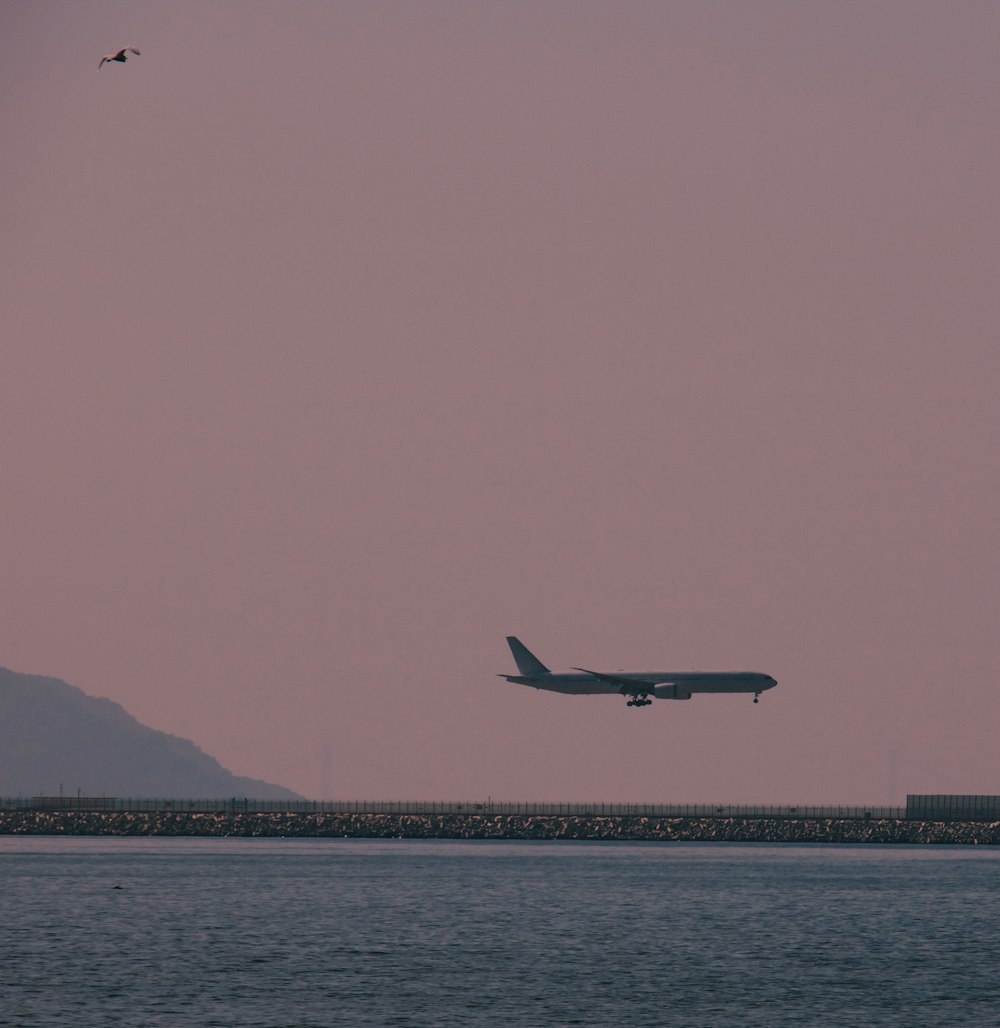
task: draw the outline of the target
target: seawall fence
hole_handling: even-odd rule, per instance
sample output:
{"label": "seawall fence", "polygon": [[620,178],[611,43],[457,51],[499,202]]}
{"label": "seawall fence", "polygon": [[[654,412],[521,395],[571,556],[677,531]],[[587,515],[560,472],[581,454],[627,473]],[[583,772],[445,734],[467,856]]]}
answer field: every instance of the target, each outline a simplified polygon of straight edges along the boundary
{"label": "seawall fence", "polygon": [[906,806],[856,805],[761,805],[571,802],[517,802],[492,800],[434,801],[408,800],[261,800],[243,797],[209,799],[145,798],[70,795],[64,796],[0,797],[0,811],[45,811],[128,813],[223,813],[430,816],[446,815],[485,816],[654,818],[897,820],[975,822],[1000,821],[1000,796],[976,795],[908,795]]}
{"label": "seawall fence", "polygon": [[293,800],[257,800],[250,798],[190,799],[136,798],[69,796],[36,796],[32,797],[0,798],[0,809],[30,811],[81,811],[135,813],[286,813],[309,814],[434,815],[625,817],[649,817],[843,819],[903,819],[906,815],[906,807],[874,806],[754,805],[570,802],[442,801],[331,800],[323,801]]}

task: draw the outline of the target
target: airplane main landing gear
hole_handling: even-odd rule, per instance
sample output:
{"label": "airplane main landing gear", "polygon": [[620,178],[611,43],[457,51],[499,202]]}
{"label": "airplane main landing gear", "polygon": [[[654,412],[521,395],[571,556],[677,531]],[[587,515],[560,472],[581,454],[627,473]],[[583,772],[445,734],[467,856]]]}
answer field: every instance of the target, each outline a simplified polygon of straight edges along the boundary
{"label": "airplane main landing gear", "polygon": [[641,707],[652,704],[652,700],[645,696],[640,696],[627,701],[627,706]]}

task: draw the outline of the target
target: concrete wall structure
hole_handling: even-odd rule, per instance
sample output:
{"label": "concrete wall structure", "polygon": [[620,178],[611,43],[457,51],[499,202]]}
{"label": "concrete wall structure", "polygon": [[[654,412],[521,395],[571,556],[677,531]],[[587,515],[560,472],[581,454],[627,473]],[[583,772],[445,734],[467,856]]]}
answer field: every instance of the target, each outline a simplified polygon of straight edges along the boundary
{"label": "concrete wall structure", "polygon": [[429,815],[229,812],[181,812],[21,811],[0,811],[0,835],[239,837],[489,840],[569,840],[655,842],[752,842],[756,843],[1000,845],[1000,822],[952,822],[893,819],[662,817],[626,816],[434,814]]}

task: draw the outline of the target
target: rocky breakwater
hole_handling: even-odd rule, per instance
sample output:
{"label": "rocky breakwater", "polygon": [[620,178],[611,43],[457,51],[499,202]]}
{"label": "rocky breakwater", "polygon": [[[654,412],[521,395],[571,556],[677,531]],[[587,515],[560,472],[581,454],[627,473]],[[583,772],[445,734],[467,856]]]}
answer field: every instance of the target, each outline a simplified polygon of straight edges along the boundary
{"label": "rocky breakwater", "polygon": [[1000,822],[937,822],[887,819],[735,818],[554,815],[298,813],[213,812],[207,813],[164,811],[151,812],[41,811],[0,811],[0,835],[314,838],[331,837],[392,839],[543,840],[584,840],[665,842],[696,841],[701,842],[931,844],[1000,845]]}

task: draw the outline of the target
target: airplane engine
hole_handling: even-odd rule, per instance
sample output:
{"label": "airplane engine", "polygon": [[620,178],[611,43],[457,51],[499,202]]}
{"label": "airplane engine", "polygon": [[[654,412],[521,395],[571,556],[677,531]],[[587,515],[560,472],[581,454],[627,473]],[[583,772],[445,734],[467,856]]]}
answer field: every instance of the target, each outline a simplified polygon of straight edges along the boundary
{"label": "airplane engine", "polygon": [[691,692],[680,688],[672,684],[656,686],[653,692],[654,696],[659,699],[689,700],[692,696]]}

